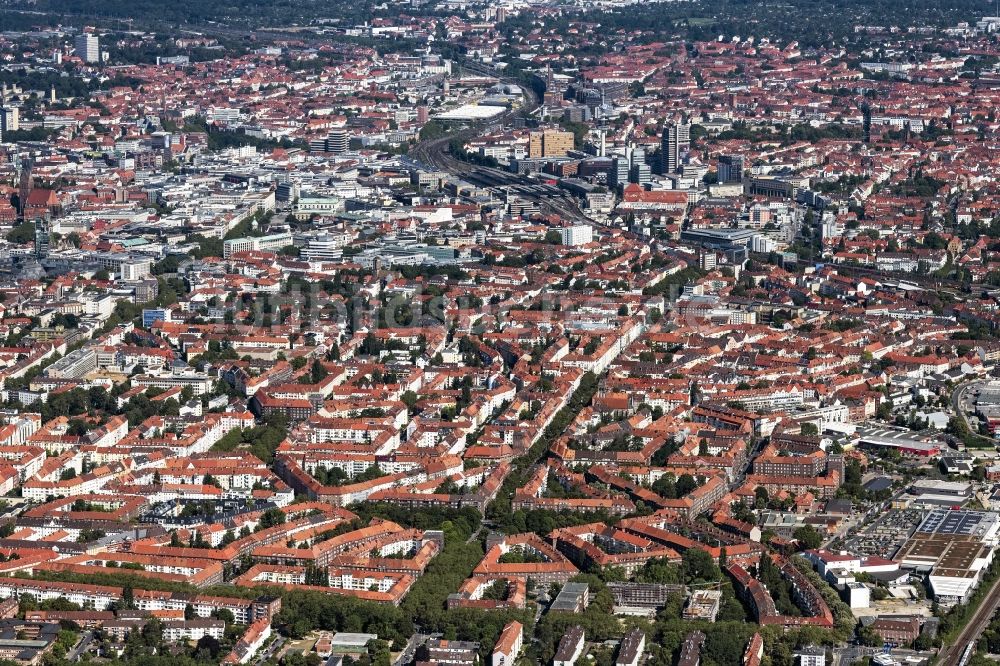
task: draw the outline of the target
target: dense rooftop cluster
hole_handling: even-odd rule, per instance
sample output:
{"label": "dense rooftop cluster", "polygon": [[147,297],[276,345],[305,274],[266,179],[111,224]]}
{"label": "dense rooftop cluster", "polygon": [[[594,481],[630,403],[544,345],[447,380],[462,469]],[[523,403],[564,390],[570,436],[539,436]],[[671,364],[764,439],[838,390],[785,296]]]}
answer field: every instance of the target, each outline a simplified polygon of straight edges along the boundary
{"label": "dense rooftop cluster", "polygon": [[[0,43],[0,658],[53,666],[94,658],[116,664],[557,664],[826,664],[983,663],[982,652],[1000,652],[1000,592],[997,431],[1000,426],[1000,192],[996,184],[1000,17],[975,17],[962,1],[949,9],[918,7],[899,25],[878,25],[873,7],[786,4],[785,17],[802,19],[798,36],[757,16],[735,34],[733,8],[690,3],[441,3],[322,8],[303,2],[279,26],[270,8],[178,7],[137,24],[53,25],[48,4],[0,9],[12,27]],[[192,30],[158,23],[186,11]]]}

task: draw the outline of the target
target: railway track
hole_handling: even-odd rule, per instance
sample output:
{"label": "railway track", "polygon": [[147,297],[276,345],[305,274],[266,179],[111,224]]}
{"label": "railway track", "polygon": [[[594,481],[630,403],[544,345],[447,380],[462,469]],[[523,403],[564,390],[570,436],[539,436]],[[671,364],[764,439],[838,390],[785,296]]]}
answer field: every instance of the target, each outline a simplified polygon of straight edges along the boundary
{"label": "railway track", "polygon": [[975,652],[976,643],[992,619],[1000,603],[1000,577],[993,584],[985,597],[973,615],[967,622],[954,643],[950,646],[943,648],[939,654],[938,663],[942,666],[965,666]]}
{"label": "railway track", "polygon": [[[460,160],[450,153],[450,143],[456,139],[464,141],[509,123],[518,112],[532,113],[539,105],[537,95],[519,81],[497,77],[502,83],[518,85],[524,93],[525,103],[522,107],[510,110],[486,123],[471,126],[443,137],[422,141],[410,149],[408,157],[431,168],[438,169],[479,186],[505,190],[538,205],[540,210],[557,214],[567,219],[592,222],[583,212],[573,197],[559,188],[539,182],[523,175]],[[471,68],[467,65],[462,65],[466,69],[484,75],[495,76],[495,73]]]}

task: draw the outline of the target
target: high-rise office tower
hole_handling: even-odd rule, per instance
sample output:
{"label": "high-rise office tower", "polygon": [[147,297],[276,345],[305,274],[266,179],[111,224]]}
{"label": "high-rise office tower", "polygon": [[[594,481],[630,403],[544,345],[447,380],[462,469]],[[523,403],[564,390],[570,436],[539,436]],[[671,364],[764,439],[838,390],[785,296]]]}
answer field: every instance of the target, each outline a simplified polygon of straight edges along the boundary
{"label": "high-rise office tower", "polygon": [[327,151],[336,154],[342,154],[348,152],[350,143],[350,136],[346,129],[334,129],[329,134],[327,140]]}
{"label": "high-rise office tower", "polygon": [[718,170],[718,183],[737,183],[742,182],[744,164],[742,156],[724,155],[719,157]]}
{"label": "high-rise office tower", "polygon": [[0,107],[0,131],[7,132],[19,131],[19,108],[17,107],[4,105]]}
{"label": "high-rise office tower", "polygon": [[630,170],[629,181],[636,184],[645,185],[652,182],[652,172],[650,166],[645,163],[636,163],[631,166]]}
{"label": "high-rise office tower", "polygon": [[630,169],[630,160],[624,157],[615,157],[613,161],[608,177],[608,184],[612,187],[624,186],[628,181]]}
{"label": "high-rise office tower", "polygon": [[644,184],[651,182],[651,170],[646,161],[646,157],[644,149],[640,147],[634,147],[631,152],[631,160],[629,174],[629,181],[633,183]]}
{"label": "high-rise office tower", "polygon": [[661,171],[665,174],[677,172],[683,155],[688,152],[690,145],[690,125],[685,123],[670,123],[664,127],[661,142]]}
{"label": "high-rise office tower", "polygon": [[554,129],[543,129],[545,130],[529,133],[529,158],[563,157],[570,151],[574,149],[574,136],[572,132]]}
{"label": "high-rise office tower", "polygon": [[96,63],[100,61],[99,39],[97,36],[89,33],[82,33],[76,37],[74,43],[77,56],[87,63]]}
{"label": "high-rise office tower", "polygon": [[43,218],[38,218],[34,220],[35,236],[35,256],[38,258],[44,258],[48,257],[51,239],[51,235],[49,221]]}

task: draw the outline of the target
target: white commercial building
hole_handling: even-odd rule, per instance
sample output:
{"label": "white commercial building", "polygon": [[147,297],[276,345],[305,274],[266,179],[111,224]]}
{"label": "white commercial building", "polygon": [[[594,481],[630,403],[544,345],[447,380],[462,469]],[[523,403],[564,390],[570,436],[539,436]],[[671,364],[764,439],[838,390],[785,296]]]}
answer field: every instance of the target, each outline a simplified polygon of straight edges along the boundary
{"label": "white commercial building", "polygon": [[593,228],[589,225],[574,225],[576,226],[566,227],[562,229],[561,241],[563,245],[572,246],[586,245],[593,241]]}
{"label": "white commercial building", "polygon": [[96,63],[100,61],[100,55],[99,38],[95,35],[88,33],[84,33],[76,37],[74,44],[76,53],[85,63]]}
{"label": "white commercial building", "polygon": [[223,255],[225,259],[236,253],[243,252],[278,251],[287,246],[292,244],[292,235],[288,232],[256,237],[243,237],[224,241],[223,248]]}
{"label": "white commercial building", "polygon": [[450,111],[435,115],[433,119],[441,121],[462,122],[462,121],[469,122],[487,120],[503,114],[508,110],[505,106],[466,104]]}

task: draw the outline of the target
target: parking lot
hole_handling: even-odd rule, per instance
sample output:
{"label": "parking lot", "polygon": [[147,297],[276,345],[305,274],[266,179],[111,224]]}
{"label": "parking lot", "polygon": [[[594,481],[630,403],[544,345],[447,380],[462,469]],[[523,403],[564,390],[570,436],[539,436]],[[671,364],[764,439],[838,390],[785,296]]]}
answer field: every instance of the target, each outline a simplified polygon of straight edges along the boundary
{"label": "parking lot", "polygon": [[924,519],[924,512],[916,509],[903,509],[899,510],[890,510],[869,526],[846,541],[844,546],[848,551],[860,554],[885,558],[891,558]]}

